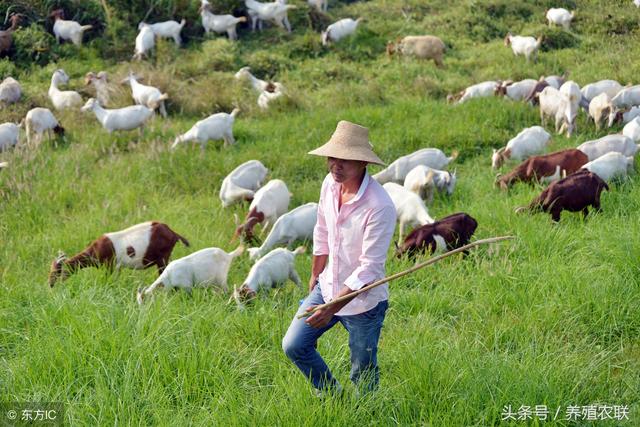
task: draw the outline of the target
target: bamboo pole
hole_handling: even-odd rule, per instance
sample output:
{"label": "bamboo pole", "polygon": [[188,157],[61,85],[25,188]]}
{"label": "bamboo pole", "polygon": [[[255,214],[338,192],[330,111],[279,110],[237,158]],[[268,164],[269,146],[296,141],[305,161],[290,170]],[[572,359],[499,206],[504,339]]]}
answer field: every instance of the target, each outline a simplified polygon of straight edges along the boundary
{"label": "bamboo pole", "polygon": [[347,295],[337,298],[327,303],[315,306],[312,310],[308,311],[297,316],[298,320],[309,316],[315,312],[324,309],[341,302],[349,300],[360,294],[368,291],[375,287],[382,285],[388,282],[407,275],[450,256],[467,250],[480,245],[514,239],[514,236],[502,236],[479,240],[437,256],[416,265],[408,269],[383,278]]}

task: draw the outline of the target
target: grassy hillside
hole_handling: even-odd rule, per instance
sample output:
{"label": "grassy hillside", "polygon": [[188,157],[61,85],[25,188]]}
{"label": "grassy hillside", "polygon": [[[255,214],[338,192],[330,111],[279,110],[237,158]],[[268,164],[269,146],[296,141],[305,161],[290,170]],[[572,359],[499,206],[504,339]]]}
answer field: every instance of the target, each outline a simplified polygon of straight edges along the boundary
{"label": "grassy hillside", "polygon": [[[583,1],[578,4],[576,19],[570,33],[545,27],[544,10],[552,6],[577,7],[575,1],[419,1],[374,0],[363,2],[330,2],[328,17],[311,16],[303,1],[290,16],[294,30],[291,36],[273,28],[257,34],[241,29],[239,43],[203,36],[191,4],[189,38],[183,50],[161,41],[153,58],[138,64],[127,62],[134,49],[130,30],[118,37],[100,28],[80,50],[72,46],[51,47],[49,64],[0,59],[0,78],[12,73],[23,83],[25,101],[0,111],[0,122],[20,120],[32,106],[51,106],[46,93],[52,71],[62,67],[71,77],[71,87],[92,95],[81,79],[87,71],[107,70],[116,83],[131,69],[170,94],[169,119],[155,118],[138,143],[136,133],[108,136],[92,115],[73,112],[56,114],[68,132],[67,142],[56,148],[44,142],[36,151],[20,149],[0,154],[11,166],[0,177],[0,401],[64,401],[70,425],[385,425],[484,426],[501,424],[503,406],[547,405],[553,419],[546,425],[574,425],[564,420],[567,406],[628,405],[630,420],[610,425],[640,425],[640,284],[639,275],[640,189],[637,176],[603,194],[603,211],[588,218],[566,213],[558,226],[547,215],[515,216],[513,208],[527,203],[542,189],[521,185],[506,194],[494,188],[489,154],[525,127],[538,124],[538,112],[531,107],[495,98],[450,107],[444,101],[446,94],[487,79],[522,79],[566,72],[581,85],[604,78],[636,83],[640,41],[640,14],[630,1]],[[463,210],[478,219],[477,238],[513,233],[517,240],[444,262],[391,284],[390,304],[380,343],[381,386],[378,392],[357,400],[348,381],[349,357],[346,332],[337,326],[319,342],[320,351],[347,391],[344,400],[316,400],[305,380],[281,352],[281,339],[305,291],[290,283],[263,295],[245,312],[225,304],[228,297],[212,290],[195,290],[191,298],[181,292],[159,293],[141,309],[135,302],[135,290],[154,281],[156,271],[86,269],[50,290],[46,283],[49,264],[60,248],[72,254],[103,233],[151,219],[163,221],[191,241],[192,247],[175,246],[173,260],[210,245],[230,250],[234,213],[243,216],[247,206],[222,209],[218,196],[221,180],[236,164],[258,158],[294,193],[290,207],[317,200],[326,164],[304,153],[326,141],[341,118],[367,125],[376,151],[386,162],[425,146],[457,151],[458,186],[452,197],[437,197],[429,211],[436,219]],[[170,153],[168,145],[198,119],[237,105],[242,109],[235,126],[236,146],[226,148],[212,141],[204,152],[186,145]],[[444,70],[413,59],[388,59],[384,53],[386,40],[422,32],[440,36],[448,46]],[[255,106],[257,95],[233,79],[233,72],[249,64],[259,78],[273,78],[287,86],[289,96],[264,113]],[[354,37],[329,48],[321,47],[317,24],[359,15],[367,19]],[[548,36],[537,64],[527,64],[502,44],[505,32]],[[566,148],[620,129],[596,131],[581,112],[575,138],[554,136],[553,149]],[[246,254],[232,264],[228,283],[241,284],[251,264]],[[298,257],[296,267],[302,278],[309,276],[310,254]],[[394,273],[413,264],[409,260],[388,259],[387,270]],[[114,107],[132,103],[124,85],[115,94]]]}

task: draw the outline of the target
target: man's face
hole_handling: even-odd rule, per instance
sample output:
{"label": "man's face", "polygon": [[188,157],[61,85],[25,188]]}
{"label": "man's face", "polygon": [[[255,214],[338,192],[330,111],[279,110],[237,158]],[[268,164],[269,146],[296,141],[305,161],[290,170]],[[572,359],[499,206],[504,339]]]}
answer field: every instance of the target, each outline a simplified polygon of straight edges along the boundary
{"label": "man's face", "polygon": [[347,160],[328,157],[327,160],[329,170],[333,178],[336,182],[341,183],[360,178],[366,168],[367,162],[352,160]]}

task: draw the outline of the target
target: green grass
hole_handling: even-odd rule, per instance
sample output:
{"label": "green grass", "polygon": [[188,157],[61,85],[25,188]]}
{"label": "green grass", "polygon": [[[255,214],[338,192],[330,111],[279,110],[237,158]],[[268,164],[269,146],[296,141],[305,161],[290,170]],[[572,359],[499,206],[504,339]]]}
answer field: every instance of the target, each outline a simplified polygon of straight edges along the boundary
{"label": "green grass", "polygon": [[[32,105],[50,106],[46,93],[51,72],[59,66],[68,72],[76,89],[86,71],[106,69],[116,82],[132,68],[170,93],[169,119],[156,118],[136,145],[136,133],[108,136],[92,116],[69,112],[58,116],[68,131],[68,143],[56,149],[45,143],[36,151],[17,150],[0,154],[11,166],[0,174],[0,401],[64,401],[67,421],[73,425],[390,425],[479,426],[500,425],[503,406],[547,405],[552,413],[559,407],[591,404],[629,405],[631,420],[620,425],[640,425],[640,283],[639,277],[640,190],[635,177],[603,194],[603,212],[583,217],[566,212],[557,226],[545,215],[514,215],[513,208],[528,203],[542,188],[519,185],[507,194],[494,188],[490,160],[491,147],[499,147],[523,128],[539,123],[536,109],[494,98],[452,107],[443,102],[446,94],[486,79],[536,77],[568,70],[581,85],[603,77],[636,83],[640,40],[636,10],[630,2],[580,1],[572,47],[541,52],[538,64],[527,64],[502,45],[502,30],[535,34],[545,30],[542,15],[549,2],[435,2],[379,0],[330,5],[331,17],[368,16],[358,36],[325,50],[300,9],[292,16],[293,35],[271,29],[261,34],[241,33],[239,42],[191,40],[184,50],[162,42],[153,61],[130,65],[123,57],[103,58],[95,41],[79,52],[66,46],[58,63],[17,69],[27,96],[24,103],[1,111],[2,121],[19,120]],[[282,353],[281,340],[304,292],[291,283],[263,295],[245,312],[226,305],[228,296],[212,290],[196,289],[191,298],[181,292],[159,292],[141,309],[135,303],[135,290],[154,281],[155,271],[85,269],[52,289],[45,285],[49,264],[59,249],[72,254],[103,233],[155,218],[190,239],[192,247],[175,246],[173,260],[210,245],[232,250],[233,212],[243,216],[246,205],[223,210],[217,195],[222,178],[237,164],[257,157],[270,169],[270,177],[284,179],[293,195],[291,207],[317,200],[326,169],[322,160],[304,154],[326,141],[341,118],[367,125],[377,153],[387,161],[425,146],[461,151],[455,166],[460,180],[453,197],[437,197],[429,211],[437,218],[462,210],[479,220],[476,238],[513,233],[517,240],[476,251],[465,259],[455,257],[392,284],[390,302],[380,344],[381,385],[376,393],[357,400],[348,382],[349,356],[346,332],[337,327],[320,340],[320,351],[347,391],[345,398],[320,401],[312,396],[309,385]],[[168,145],[200,117],[235,106],[243,108],[234,128],[238,145],[225,149],[220,142],[211,142],[204,153],[185,145],[170,153]],[[445,59],[447,69],[408,59],[392,61],[384,56],[384,42],[400,34],[425,33],[440,35],[450,48]],[[264,114],[255,105],[256,95],[233,81],[233,71],[250,64],[260,76],[272,76],[289,88],[291,99]],[[554,151],[601,136],[581,114],[576,138],[554,137]],[[241,283],[251,265],[246,255],[233,262],[228,283]],[[310,254],[297,257],[297,272],[308,278]],[[393,273],[413,264],[390,257],[386,269]],[[115,96],[116,105],[130,104],[128,92],[122,87]],[[559,419],[545,425],[575,425]]]}

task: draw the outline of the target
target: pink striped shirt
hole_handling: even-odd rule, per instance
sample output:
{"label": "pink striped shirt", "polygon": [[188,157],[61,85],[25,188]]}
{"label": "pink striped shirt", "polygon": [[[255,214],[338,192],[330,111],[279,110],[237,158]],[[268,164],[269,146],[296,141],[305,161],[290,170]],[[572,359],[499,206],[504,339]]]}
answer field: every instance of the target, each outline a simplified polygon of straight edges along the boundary
{"label": "pink striped shirt", "polygon": [[[330,173],[323,181],[319,203],[317,223],[314,229],[314,255],[329,255],[325,268],[318,278],[324,300],[328,302],[337,296],[343,284],[353,290],[357,290],[374,281],[385,277],[385,263],[389,245],[395,229],[396,219],[396,211],[392,201],[382,186],[366,173],[356,196],[338,208],[341,184],[334,181]],[[335,315],[353,315],[362,313],[373,308],[380,302],[388,299],[388,283],[357,296]]]}

